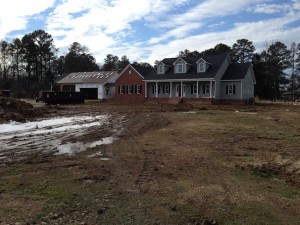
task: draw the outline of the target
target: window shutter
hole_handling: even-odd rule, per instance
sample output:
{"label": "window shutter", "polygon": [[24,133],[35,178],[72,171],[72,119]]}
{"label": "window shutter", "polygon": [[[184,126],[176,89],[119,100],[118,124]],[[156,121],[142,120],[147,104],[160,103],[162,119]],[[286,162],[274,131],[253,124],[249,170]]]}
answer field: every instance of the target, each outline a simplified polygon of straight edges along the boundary
{"label": "window shutter", "polygon": [[191,84],[191,94],[193,94],[193,86],[195,85]]}
{"label": "window shutter", "polygon": [[203,94],[205,94],[205,84],[203,84]]}
{"label": "window shutter", "polygon": [[165,85],[161,86],[163,87],[163,94],[165,94]]}
{"label": "window shutter", "polygon": [[158,94],[160,94],[160,85],[158,85]]}
{"label": "window shutter", "polygon": [[233,94],[235,94],[235,85],[233,85]]}
{"label": "window shutter", "polygon": [[140,86],[140,92],[142,95],[142,85],[138,85]]}
{"label": "window shutter", "polygon": [[119,85],[118,88],[118,92],[120,95],[121,91],[121,85]]}
{"label": "window shutter", "polygon": [[228,95],[228,85],[226,85],[226,95]]}

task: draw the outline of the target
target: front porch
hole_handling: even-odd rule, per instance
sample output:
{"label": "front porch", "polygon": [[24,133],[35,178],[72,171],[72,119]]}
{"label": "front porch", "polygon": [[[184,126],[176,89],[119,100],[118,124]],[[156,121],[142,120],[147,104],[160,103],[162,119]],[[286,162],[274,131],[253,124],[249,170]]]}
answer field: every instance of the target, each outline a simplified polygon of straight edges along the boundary
{"label": "front porch", "polygon": [[193,81],[145,81],[145,98],[150,99],[156,99],[162,102],[168,102],[170,99],[175,98],[190,100],[202,100],[206,102],[211,102],[212,99],[215,99],[216,95],[216,82],[213,80],[204,80],[202,81],[197,80]]}

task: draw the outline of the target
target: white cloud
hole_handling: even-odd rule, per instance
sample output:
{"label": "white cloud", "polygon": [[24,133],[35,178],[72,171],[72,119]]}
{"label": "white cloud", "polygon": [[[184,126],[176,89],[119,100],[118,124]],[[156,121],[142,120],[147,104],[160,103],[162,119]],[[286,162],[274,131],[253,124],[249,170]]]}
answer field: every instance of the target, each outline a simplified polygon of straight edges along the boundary
{"label": "white cloud", "polygon": [[29,18],[29,17],[40,13],[49,8],[53,6],[55,0],[28,0],[24,1],[16,0],[8,0],[10,1],[5,1],[5,4],[2,4],[0,10],[0,39],[1,39],[5,38],[8,33],[15,30],[21,30],[26,28]]}
{"label": "white cloud", "polygon": [[255,5],[252,10],[256,13],[272,14],[277,13],[283,13],[292,10],[292,6],[288,4],[257,4],[259,5]]}
{"label": "white cloud", "polygon": [[[100,53],[108,49],[120,52],[119,46],[125,46],[121,43],[128,36],[132,37],[136,33],[140,32],[133,30],[132,23],[139,21],[143,24],[149,24],[157,23],[161,15],[164,16],[167,12],[172,10],[177,6],[181,6],[190,0],[173,0],[171,6],[169,1],[165,0],[130,0],[116,0],[110,2],[106,0],[91,1],[65,0],[58,5],[50,16],[47,22],[47,31],[54,36],[56,47],[63,48],[75,41],[92,49],[92,53]],[[171,31],[168,31],[168,35],[160,40],[173,36],[182,37],[190,30],[200,26],[192,24],[186,27],[176,28]],[[130,55],[137,56],[130,50],[137,48],[125,47],[122,55]],[[103,57],[98,56],[97,59],[102,61]],[[124,51],[129,50],[129,54]]]}
{"label": "white cloud", "polygon": [[217,44],[222,43],[231,46],[237,39],[245,38],[253,42],[258,52],[263,49],[266,42],[271,43],[275,41],[290,42],[300,40],[300,27],[289,27],[288,25],[296,21],[300,18],[300,13],[293,15],[289,15],[279,18],[257,21],[259,22],[254,22],[236,23],[233,28],[222,32],[209,32],[174,40],[165,45],[158,44],[147,47],[151,52],[145,61],[153,62],[156,60],[160,60],[167,57],[175,57],[181,50],[188,49],[191,51],[196,50],[200,52],[207,49],[212,48]]}
{"label": "white cloud", "polygon": [[[188,49],[202,51],[221,43],[232,45],[237,39],[246,38],[254,42],[257,46],[263,42],[277,40],[288,41],[294,37],[295,41],[300,40],[299,28],[291,26],[299,19],[300,0],[284,0],[282,4],[276,4],[276,0],[222,0],[138,0],[28,0],[24,1],[16,0],[5,1],[5,7],[0,8],[0,39],[4,37],[12,30],[25,30],[29,19],[46,15],[40,13],[52,7],[53,11],[45,18],[46,27],[36,28],[43,29],[54,37],[56,47],[64,50],[75,41],[87,46],[98,62],[102,62],[107,53],[120,56],[127,55],[131,61],[146,61],[150,63],[163,58],[176,56],[180,50]],[[261,13],[267,14],[263,17],[273,18],[266,20],[258,20]],[[231,20],[236,16],[235,22]],[[222,26],[222,31],[217,30]],[[244,12],[248,17],[244,17]]]}

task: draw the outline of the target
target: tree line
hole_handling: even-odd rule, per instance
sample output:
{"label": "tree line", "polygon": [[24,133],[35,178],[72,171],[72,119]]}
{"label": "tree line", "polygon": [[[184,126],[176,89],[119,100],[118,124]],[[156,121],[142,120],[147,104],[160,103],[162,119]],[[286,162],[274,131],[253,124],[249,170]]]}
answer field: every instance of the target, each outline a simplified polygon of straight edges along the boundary
{"label": "tree line", "polygon": [[[87,72],[104,70],[107,71],[115,70],[122,71],[130,62],[129,58],[125,55],[119,57],[111,54],[107,54],[102,67],[98,64],[93,56],[89,53],[89,49],[77,42],[71,44],[66,54],[58,57],[58,50],[55,46],[52,36],[43,30],[36,30],[31,33],[25,35],[21,38],[16,38],[10,42],[6,41],[0,41],[0,88],[22,91],[34,91],[49,88],[52,82],[59,76],[73,72]],[[300,44],[294,43],[288,46],[281,42],[275,42],[266,46],[264,50],[260,53],[255,53],[255,48],[252,42],[246,39],[239,39],[231,46],[221,43],[212,48],[199,52],[197,50],[191,51],[187,49],[179,52],[178,56],[200,56],[216,54],[229,54],[233,62],[241,63],[252,62],[257,83],[255,87],[255,94],[261,98],[274,99],[280,98],[283,91],[289,91],[291,99],[298,98],[300,93]],[[134,62],[132,63],[148,67],[153,67],[147,62]]]}

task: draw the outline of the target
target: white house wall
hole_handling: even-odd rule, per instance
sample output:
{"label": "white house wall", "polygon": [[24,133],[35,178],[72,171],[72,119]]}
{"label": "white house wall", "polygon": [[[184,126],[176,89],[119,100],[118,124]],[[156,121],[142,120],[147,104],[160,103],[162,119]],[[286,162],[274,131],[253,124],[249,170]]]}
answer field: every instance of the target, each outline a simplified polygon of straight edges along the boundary
{"label": "white house wall", "polygon": [[222,99],[225,92],[222,92],[221,88],[220,87],[222,84],[222,82],[220,82],[221,79],[225,73],[228,68],[230,64],[229,58],[226,58],[223,63],[220,67],[215,77],[216,85],[216,99]]}
{"label": "white house wall", "polygon": [[252,74],[251,69],[249,69],[246,75],[244,80],[243,81],[243,99],[247,99],[246,100],[250,98],[254,98],[254,88]]}
{"label": "white house wall", "polygon": [[80,88],[97,88],[98,90],[98,99],[105,99],[105,91],[102,84],[95,84],[89,83],[85,83],[83,84],[76,84],[75,86],[75,90],[76,92],[80,92]]}
{"label": "white house wall", "polygon": [[[218,99],[233,100],[241,100],[241,81],[224,81],[219,83],[221,83],[221,88],[219,89],[221,93],[221,98]],[[226,85],[228,85],[231,84],[235,85],[235,94],[226,94]]]}

